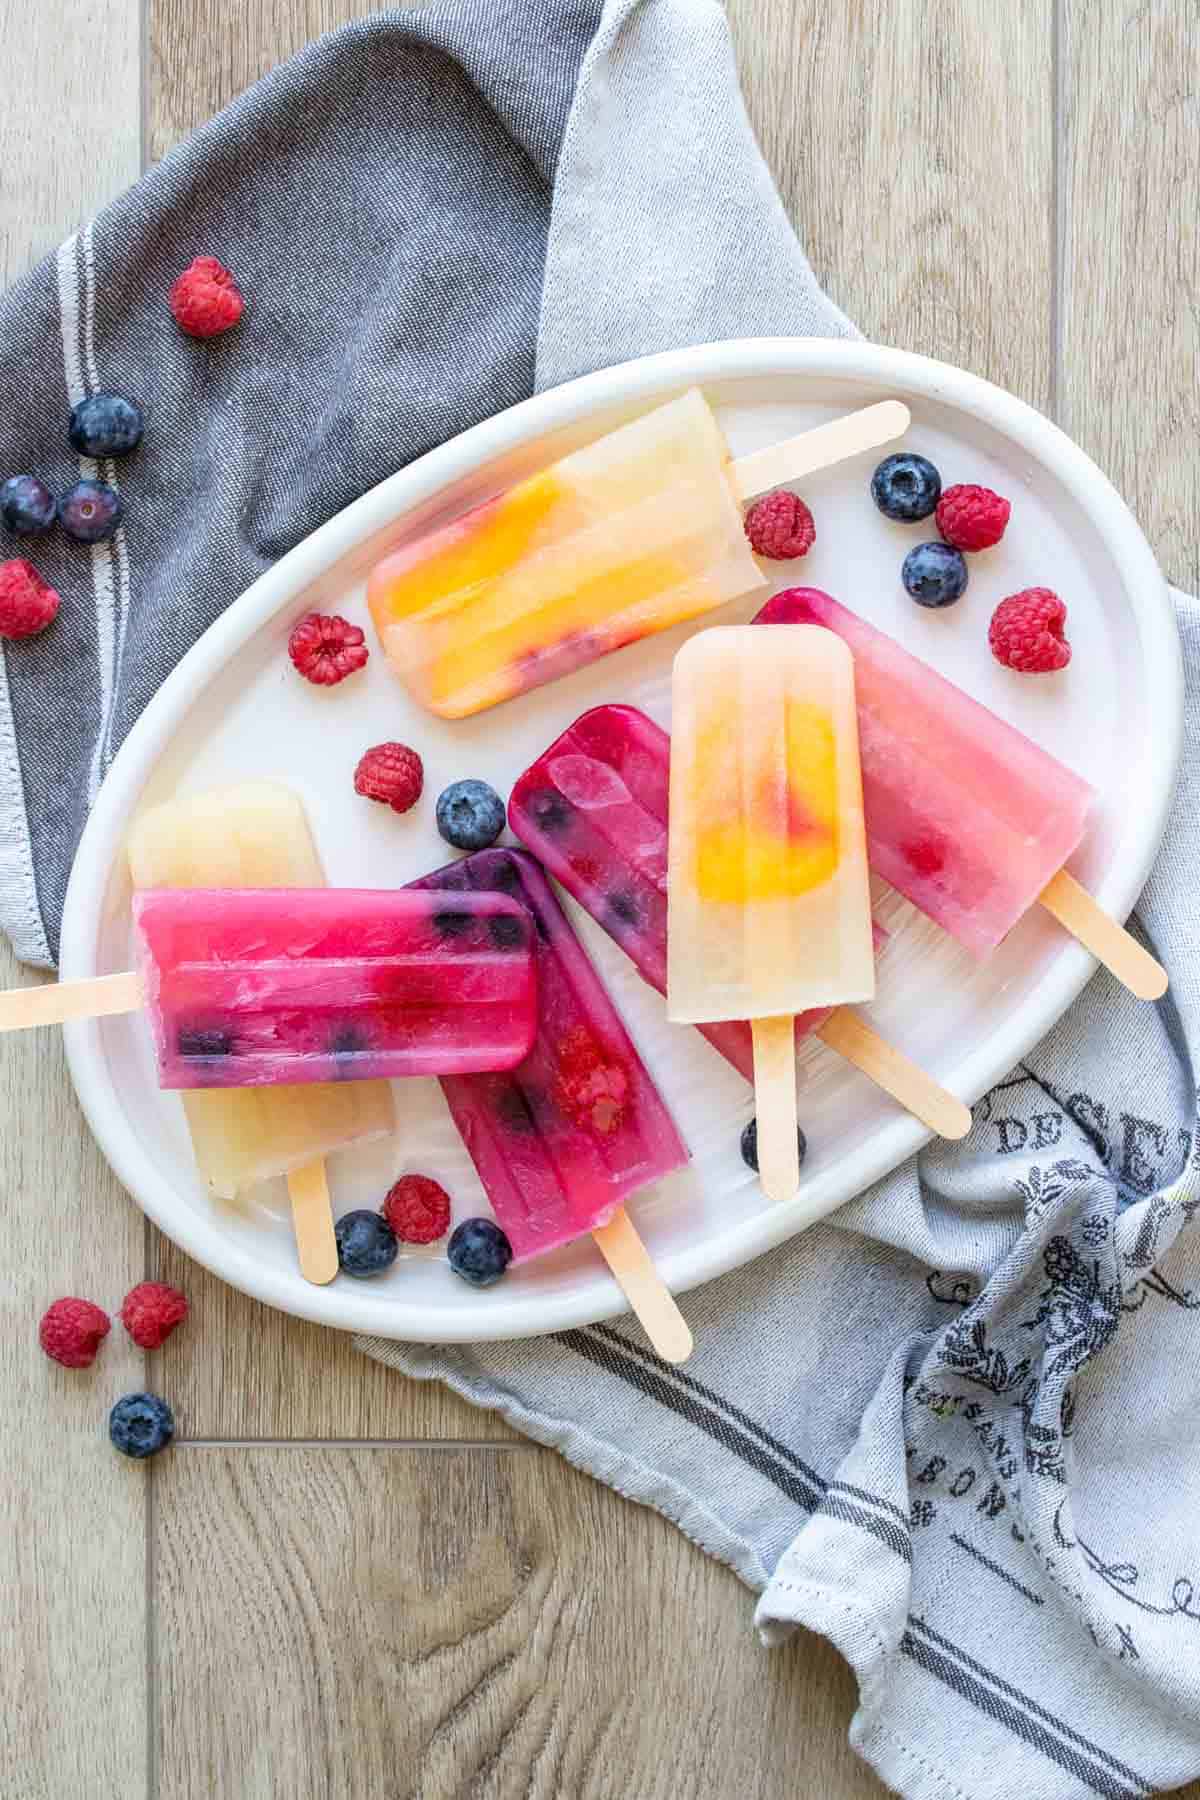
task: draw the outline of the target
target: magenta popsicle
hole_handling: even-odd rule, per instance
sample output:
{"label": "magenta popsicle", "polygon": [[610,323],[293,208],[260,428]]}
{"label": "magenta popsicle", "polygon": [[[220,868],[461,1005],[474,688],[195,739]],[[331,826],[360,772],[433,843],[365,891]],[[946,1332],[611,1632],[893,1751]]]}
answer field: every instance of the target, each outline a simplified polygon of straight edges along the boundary
{"label": "magenta popsicle", "polygon": [[537,1013],[532,921],[516,900],[495,893],[449,894],[435,903],[409,891],[278,889],[148,889],[135,894],[133,904],[144,986],[155,1037],[161,1085],[167,1088],[226,1087],[428,1075],[513,1068],[533,1045]]}
{"label": "magenta popsicle", "polygon": [[854,657],[868,852],[873,869],[977,956],[992,950],[1036,900],[1081,841],[1094,795],[1089,785],[1022,734],[820,589],[796,588],[775,595],[756,615],[755,624],[819,624],[843,637]]}
{"label": "magenta popsicle", "polygon": [[500,849],[480,851],[421,879],[414,888],[515,896],[534,917],[539,1027],[533,1048],[519,1067],[508,1073],[443,1077],[445,1097],[498,1220],[511,1241],[516,1262],[556,1248],[606,1224],[627,1197],[686,1164],[689,1154],[631,1039],[535,860],[524,852]]}
{"label": "magenta popsicle", "polygon": [[[510,827],[627,954],[648,984],[666,994],[667,944],[667,828],[670,739],[665,731],[634,707],[612,703],[583,713],[516,782],[509,803]],[[754,1080],[751,1026],[743,1020],[695,1027],[748,1080]],[[796,1019],[797,1040],[812,1034],[829,1018],[829,1007],[801,1013]]]}

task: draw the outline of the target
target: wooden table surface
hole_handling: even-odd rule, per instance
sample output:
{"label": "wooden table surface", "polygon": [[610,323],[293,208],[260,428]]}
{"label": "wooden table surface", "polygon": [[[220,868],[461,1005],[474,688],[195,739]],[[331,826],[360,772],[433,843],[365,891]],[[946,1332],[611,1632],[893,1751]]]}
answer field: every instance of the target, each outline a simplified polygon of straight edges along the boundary
{"label": "wooden table surface", "polygon": [[[884,1791],[845,1746],[855,1684],[828,1645],[809,1637],[770,1655],[752,1637],[750,1596],[677,1532],[437,1389],[410,1384],[355,1355],[347,1340],[258,1307],[199,1271],[145,1223],[102,1162],[72,1098],[57,1033],[3,1048],[0,1368],[9,1400],[0,1417],[0,1793],[7,1798],[368,1800],[399,1795],[658,1800],[806,1795],[858,1800]],[[1053,416],[1094,455],[1134,505],[1172,580],[1200,587],[1197,404],[1200,51],[1193,0],[729,0],[753,122],[821,278],[871,337],[945,357],[1000,382]],[[372,9],[367,0],[0,0],[0,276],[12,277],[253,79],[319,32]],[[148,1369],[118,1328],[90,1374],[65,1373],[42,1359],[33,1340],[39,1310],[59,1292],[89,1294],[112,1306],[144,1276],[177,1280],[193,1298],[193,1321]],[[111,1400],[150,1381],[175,1403],[183,1441],[150,1468],[123,1462],[102,1439]]]}

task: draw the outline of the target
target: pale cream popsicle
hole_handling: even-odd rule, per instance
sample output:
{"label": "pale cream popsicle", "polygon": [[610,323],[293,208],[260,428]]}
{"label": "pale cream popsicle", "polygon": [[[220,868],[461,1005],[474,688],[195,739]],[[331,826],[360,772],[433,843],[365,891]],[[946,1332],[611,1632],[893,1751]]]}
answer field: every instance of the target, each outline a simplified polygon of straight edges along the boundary
{"label": "pale cream popsicle", "polygon": [[788,1198],[798,1182],[793,1016],[813,1008],[866,1000],[874,995],[874,963],[852,663],[847,646],[816,628],[796,626],[765,633],[746,626],[703,631],[680,650],[674,665],[668,861],[668,1014],[678,1022],[701,1023],[748,1018],[752,1024],[762,1183],[772,1198]]}
{"label": "pale cream popsicle", "polygon": [[[147,811],[134,824],[127,844],[134,887],[299,887],[323,885],[324,876],[301,801],[283,785],[259,780],[169,801]],[[391,1089],[384,1081],[194,1090],[181,1095],[198,1167],[212,1193],[227,1199],[262,1181],[297,1170],[349,1144],[386,1135],[395,1128]]]}

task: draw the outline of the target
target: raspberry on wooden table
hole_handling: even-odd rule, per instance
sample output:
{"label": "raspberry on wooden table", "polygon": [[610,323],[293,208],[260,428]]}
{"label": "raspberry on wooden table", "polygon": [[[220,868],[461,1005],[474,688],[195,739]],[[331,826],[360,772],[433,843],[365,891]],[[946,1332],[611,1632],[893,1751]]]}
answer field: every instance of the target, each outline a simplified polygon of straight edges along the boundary
{"label": "raspberry on wooden table", "polygon": [[143,1349],[159,1348],[179,1324],[187,1318],[189,1309],[187,1298],[178,1290],[164,1283],[144,1282],[134,1287],[125,1297],[119,1315],[130,1337]]}
{"label": "raspberry on wooden table", "polygon": [[110,1331],[111,1323],[107,1314],[93,1302],[73,1297],[64,1297],[53,1302],[41,1319],[39,1327],[39,1342],[46,1355],[68,1368],[82,1368],[91,1366],[101,1344]]}

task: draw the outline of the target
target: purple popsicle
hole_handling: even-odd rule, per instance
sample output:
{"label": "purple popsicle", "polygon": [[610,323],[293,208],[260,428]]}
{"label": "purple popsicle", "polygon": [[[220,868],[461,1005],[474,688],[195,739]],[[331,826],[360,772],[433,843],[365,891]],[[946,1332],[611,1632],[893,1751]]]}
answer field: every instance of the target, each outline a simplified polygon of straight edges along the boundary
{"label": "purple popsicle", "polygon": [[413,887],[479,895],[498,892],[516,898],[534,918],[539,1030],[529,1055],[512,1072],[443,1077],[442,1085],[450,1110],[517,1261],[557,1248],[607,1223],[627,1197],[686,1164],[689,1154],[629,1035],[535,860],[521,850],[493,849],[478,852],[420,879]]}

